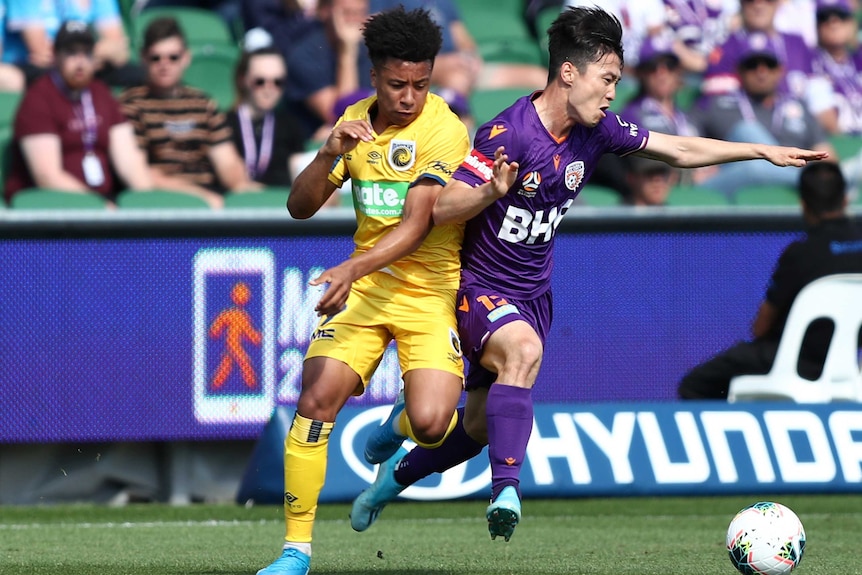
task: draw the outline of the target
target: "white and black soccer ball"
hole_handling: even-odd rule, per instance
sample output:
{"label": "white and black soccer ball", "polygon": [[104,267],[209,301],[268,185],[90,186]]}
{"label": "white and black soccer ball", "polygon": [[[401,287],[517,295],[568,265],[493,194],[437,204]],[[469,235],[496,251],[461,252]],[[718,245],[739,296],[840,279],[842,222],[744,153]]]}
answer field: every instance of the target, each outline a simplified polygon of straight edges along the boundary
{"label": "white and black soccer ball", "polygon": [[801,561],[806,542],[806,537],[802,523],[794,512],[784,505],[774,502],[757,502],[738,512],[729,525],[726,538],[726,544],[731,562],[744,575],[785,575],[791,572]]}

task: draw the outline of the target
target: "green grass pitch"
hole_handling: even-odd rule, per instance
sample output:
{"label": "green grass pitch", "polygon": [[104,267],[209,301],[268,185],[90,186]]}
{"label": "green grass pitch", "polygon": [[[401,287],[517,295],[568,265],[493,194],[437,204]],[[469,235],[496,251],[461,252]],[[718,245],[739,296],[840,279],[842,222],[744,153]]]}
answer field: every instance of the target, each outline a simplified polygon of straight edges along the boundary
{"label": "green grass pitch", "polygon": [[[797,512],[805,527],[809,542],[798,575],[862,575],[862,495],[763,495],[751,496],[525,500],[523,519],[510,543],[490,540],[483,515],[486,503],[479,501],[391,504],[367,533],[353,533],[347,520],[348,505],[323,505],[318,512],[311,575],[516,575],[628,575],[735,575],[724,548],[725,529],[736,511],[758,500],[778,500]],[[28,507],[0,507],[0,575],[251,575],[278,556],[283,529],[282,508],[274,506],[193,505],[185,508],[148,504],[116,508],[87,505]]]}

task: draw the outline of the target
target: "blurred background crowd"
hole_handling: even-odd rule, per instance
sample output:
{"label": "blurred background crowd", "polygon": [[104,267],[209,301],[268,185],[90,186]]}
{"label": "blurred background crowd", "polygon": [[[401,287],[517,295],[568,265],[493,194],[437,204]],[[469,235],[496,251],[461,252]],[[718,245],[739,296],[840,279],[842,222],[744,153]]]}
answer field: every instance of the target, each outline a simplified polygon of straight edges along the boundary
{"label": "blurred background crowd", "polygon": [[[625,71],[611,109],[649,130],[828,150],[854,189],[862,175],[862,52],[858,49],[860,12],[854,0],[41,0],[0,0],[2,55],[0,66],[0,156],[5,205],[14,208],[57,207],[185,207],[282,206],[294,176],[302,169],[346,106],[371,93],[368,59],[360,33],[368,14],[399,5],[427,8],[443,30],[443,48],[434,66],[433,87],[472,130],[520,97],[544,87],[547,77],[546,29],[563,8],[576,5],[598,5],[617,15],[625,28]],[[797,205],[798,170],[756,161],[681,172],[652,160],[605,156],[580,200],[584,205]],[[348,188],[329,204],[352,205]]]}

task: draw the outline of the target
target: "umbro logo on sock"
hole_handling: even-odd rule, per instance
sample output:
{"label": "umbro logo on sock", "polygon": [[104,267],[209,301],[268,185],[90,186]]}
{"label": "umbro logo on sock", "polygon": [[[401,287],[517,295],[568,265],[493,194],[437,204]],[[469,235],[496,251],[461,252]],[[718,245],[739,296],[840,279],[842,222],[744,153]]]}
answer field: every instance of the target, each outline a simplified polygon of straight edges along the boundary
{"label": "umbro logo on sock", "polygon": [[516,464],[516,459],[512,457],[508,457],[504,459],[504,461],[508,466],[512,466]]}

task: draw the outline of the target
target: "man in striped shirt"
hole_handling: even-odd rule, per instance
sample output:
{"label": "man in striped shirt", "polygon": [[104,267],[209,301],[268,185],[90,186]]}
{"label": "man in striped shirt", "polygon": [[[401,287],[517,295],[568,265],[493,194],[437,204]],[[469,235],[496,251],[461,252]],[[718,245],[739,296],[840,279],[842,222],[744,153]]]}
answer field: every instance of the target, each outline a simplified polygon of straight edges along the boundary
{"label": "man in striped shirt", "polygon": [[174,18],[159,18],[152,21],[145,31],[141,57],[147,68],[147,85],[127,89],[119,96],[123,110],[134,126],[139,145],[146,151],[154,187],[201,196],[214,208],[222,207],[224,192],[257,189],[261,186],[249,179],[242,161],[231,139],[232,134],[224,114],[218,110],[217,104],[202,91],[181,84],[182,77],[191,60],[184,33]]}

